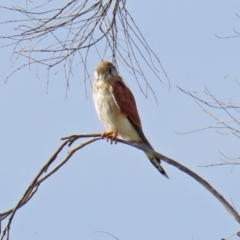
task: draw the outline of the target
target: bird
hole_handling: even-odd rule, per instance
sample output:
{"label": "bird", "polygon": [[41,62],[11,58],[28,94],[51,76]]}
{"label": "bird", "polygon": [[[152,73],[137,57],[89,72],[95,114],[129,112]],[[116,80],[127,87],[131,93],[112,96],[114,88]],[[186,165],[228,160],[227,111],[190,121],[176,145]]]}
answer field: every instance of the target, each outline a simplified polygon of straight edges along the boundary
{"label": "bird", "polygon": [[[134,96],[131,91],[126,85],[122,79],[119,75],[115,66],[111,62],[107,61],[102,61],[96,65],[94,73],[93,88],[93,100],[98,117],[102,124],[106,129],[101,135],[102,138],[106,138],[110,140],[110,143],[117,140],[117,136],[119,135],[125,140],[131,142],[139,143],[140,142],[146,144],[149,148],[153,150],[153,148],[145,136],[142,127],[141,121],[138,112],[137,107]],[[169,178],[167,174],[163,168],[160,164],[160,159],[155,157],[152,153],[148,152],[144,152],[150,161],[156,168],[159,172],[167,178]]]}

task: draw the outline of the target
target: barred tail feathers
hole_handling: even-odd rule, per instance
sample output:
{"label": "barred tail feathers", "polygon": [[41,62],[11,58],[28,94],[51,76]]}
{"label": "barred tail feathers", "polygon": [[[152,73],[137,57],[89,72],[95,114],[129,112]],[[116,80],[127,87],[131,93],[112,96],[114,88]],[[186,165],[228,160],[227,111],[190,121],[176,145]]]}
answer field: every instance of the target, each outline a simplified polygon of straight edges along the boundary
{"label": "barred tail feathers", "polygon": [[149,153],[145,152],[146,156],[148,157],[150,161],[155,167],[159,172],[167,178],[169,179],[168,175],[167,174],[163,168],[160,163],[160,159],[158,159],[153,155]]}

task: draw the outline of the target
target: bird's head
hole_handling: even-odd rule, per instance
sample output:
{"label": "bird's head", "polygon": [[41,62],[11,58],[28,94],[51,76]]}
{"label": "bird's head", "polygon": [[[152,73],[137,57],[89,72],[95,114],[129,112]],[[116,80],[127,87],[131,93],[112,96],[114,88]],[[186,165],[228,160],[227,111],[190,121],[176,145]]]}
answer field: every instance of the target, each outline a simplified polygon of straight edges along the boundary
{"label": "bird's head", "polygon": [[106,61],[101,61],[96,67],[94,72],[94,76],[97,81],[107,81],[113,77],[119,76],[116,69],[114,65],[110,62]]}

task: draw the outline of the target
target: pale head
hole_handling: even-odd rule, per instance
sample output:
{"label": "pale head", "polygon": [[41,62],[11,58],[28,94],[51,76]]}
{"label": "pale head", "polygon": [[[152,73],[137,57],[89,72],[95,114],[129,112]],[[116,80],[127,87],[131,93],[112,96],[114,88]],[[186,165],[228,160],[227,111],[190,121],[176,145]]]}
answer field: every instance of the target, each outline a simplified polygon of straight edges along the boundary
{"label": "pale head", "polygon": [[106,81],[111,78],[114,77],[118,76],[117,70],[116,69],[114,65],[110,62],[106,61],[103,61],[98,64],[97,65],[95,69],[94,74],[95,80]]}

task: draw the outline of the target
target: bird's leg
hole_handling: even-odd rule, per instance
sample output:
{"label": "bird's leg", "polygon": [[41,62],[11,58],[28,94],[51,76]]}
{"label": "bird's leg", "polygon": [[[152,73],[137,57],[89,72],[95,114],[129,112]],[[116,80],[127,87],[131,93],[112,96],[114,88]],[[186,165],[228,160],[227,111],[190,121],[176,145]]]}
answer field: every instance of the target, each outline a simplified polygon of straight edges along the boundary
{"label": "bird's leg", "polygon": [[114,131],[112,135],[111,136],[110,143],[111,145],[114,140],[115,144],[117,144],[117,134],[118,136],[117,130],[115,133]]}
{"label": "bird's leg", "polygon": [[110,139],[110,143],[111,145],[114,140],[116,145],[117,141],[117,132],[109,131],[105,131],[107,132],[103,132],[101,135],[102,138],[106,138],[108,142],[108,139]]}

